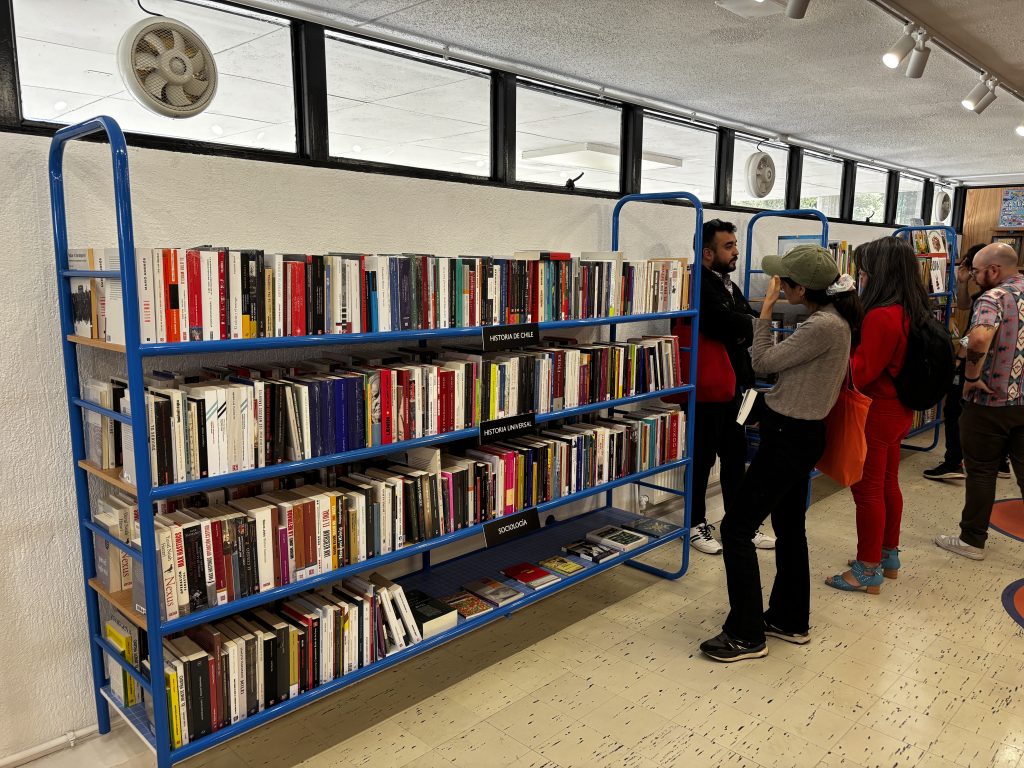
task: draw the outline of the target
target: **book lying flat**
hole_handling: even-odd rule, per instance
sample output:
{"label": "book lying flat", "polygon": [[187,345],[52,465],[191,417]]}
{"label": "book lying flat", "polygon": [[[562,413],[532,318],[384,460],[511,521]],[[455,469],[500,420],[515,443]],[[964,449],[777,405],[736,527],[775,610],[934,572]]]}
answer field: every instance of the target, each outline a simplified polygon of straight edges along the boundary
{"label": "book lying flat", "polygon": [[522,597],[523,593],[505,583],[485,577],[464,585],[464,589],[499,607],[503,606]]}
{"label": "book lying flat", "polygon": [[573,555],[590,562],[599,563],[617,556],[618,552],[614,550],[589,541],[578,540],[566,544],[562,547],[562,551],[567,554]]}
{"label": "book lying flat", "polygon": [[558,576],[545,569],[533,564],[524,562],[501,569],[503,574],[521,583],[534,589],[538,589],[561,580]]}
{"label": "book lying flat", "polygon": [[490,612],[494,609],[490,604],[471,593],[463,590],[442,598],[441,601],[447,604],[456,610],[459,614],[465,618],[470,618],[474,616]]}
{"label": "book lying flat", "polygon": [[624,523],[622,527],[628,530],[656,539],[681,530],[681,527],[659,519],[642,517],[627,523]]}
{"label": "book lying flat", "polygon": [[647,536],[629,531],[619,527],[609,525],[595,531],[589,532],[586,536],[587,540],[621,552],[631,551],[644,545],[648,542]]}
{"label": "book lying flat", "polygon": [[582,571],[585,567],[577,563],[560,556],[553,556],[539,561],[540,565],[552,571],[566,575],[570,575]]}

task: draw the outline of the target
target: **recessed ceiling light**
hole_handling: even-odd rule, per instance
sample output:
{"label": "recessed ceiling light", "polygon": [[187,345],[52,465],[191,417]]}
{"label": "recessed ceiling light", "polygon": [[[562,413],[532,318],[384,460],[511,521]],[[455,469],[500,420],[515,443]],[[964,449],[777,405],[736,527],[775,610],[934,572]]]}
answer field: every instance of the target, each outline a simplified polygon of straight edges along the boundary
{"label": "recessed ceiling light", "polygon": [[354,153],[359,153],[362,151],[362,147],[358,144],[354,144],[353,146],[352,144],[351,151]]}
{"label": "recessed ceiling light", "polygon": [[60,112],[66,109],[68,105],[66,101],[61,100],[54,103],[53,107],[55,111]]}
{"label": "recessed ceiling light", "polygon": [[220,137],[223,133],[223,128],[219,125],[215,124],[211,126],[211,132]]}
{"label": "recessed ceiling light", "polygon": [[475,163],[476,167],[481,168],[482,168],[486,165],[485,161],[481,159],[482,160],[477,160]]}

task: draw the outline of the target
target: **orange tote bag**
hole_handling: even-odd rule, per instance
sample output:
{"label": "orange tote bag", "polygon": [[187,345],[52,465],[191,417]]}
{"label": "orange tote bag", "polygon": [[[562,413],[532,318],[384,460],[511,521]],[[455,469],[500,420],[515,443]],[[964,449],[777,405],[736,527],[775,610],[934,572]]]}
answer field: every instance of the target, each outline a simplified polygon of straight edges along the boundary
{"label": "orange tote bag", "polygon": [[872,399],[856,390],[849,370],[835,405],[825,419],[826,431],[826,448],[816,467],[842,486],[851,486],[862,478],[867,449],[865,433],[866,420]]}

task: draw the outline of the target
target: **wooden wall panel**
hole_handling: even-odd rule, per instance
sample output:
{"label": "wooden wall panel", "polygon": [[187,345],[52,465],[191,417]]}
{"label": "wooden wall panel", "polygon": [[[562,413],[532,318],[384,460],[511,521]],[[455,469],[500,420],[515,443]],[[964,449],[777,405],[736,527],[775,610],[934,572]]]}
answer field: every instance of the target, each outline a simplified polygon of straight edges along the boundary
{"label": "wooden wall panel", "polygon": [[1002,195],[1005,188],[968,189],[963,230],[963,239],[961,251],[965,251],[973,245],[979,243],[990,243],[992,235],[992,230],[998,226]]}

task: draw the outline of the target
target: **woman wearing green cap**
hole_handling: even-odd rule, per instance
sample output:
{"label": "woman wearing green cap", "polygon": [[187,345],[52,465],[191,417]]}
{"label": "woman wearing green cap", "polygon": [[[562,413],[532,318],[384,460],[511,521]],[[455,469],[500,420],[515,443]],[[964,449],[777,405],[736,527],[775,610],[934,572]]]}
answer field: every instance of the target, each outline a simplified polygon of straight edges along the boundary
{"label": "woman wearing green cap", "polygon": [[[777,374],[777,383],[766,394],[759,414],[760,444],[734,503],[727,509],[721,526],[730,610],[721,634],[701,644],[701,651],[717,661],[728,662],[767,656],[766,635],[801,645],[809,641],[810,580],[805,521],[808,476],[826,448],[824,421],[838,397],[849,366],[851,340],[858,331],[863,314],[852,277],[840,274],[832,255],[819,245],[802,245],[781,256],[765,256],[761,268],[772,277],[754,331],[751,353],[754,370],[761,375]],[[752,536],[770,515],[776,536],[776,577],[767,609],[764,613],[759,569]],[[771,313],[783,289],[788,302],[805,305],[812,314],[793,334],[777,345],[772,344]]]}

